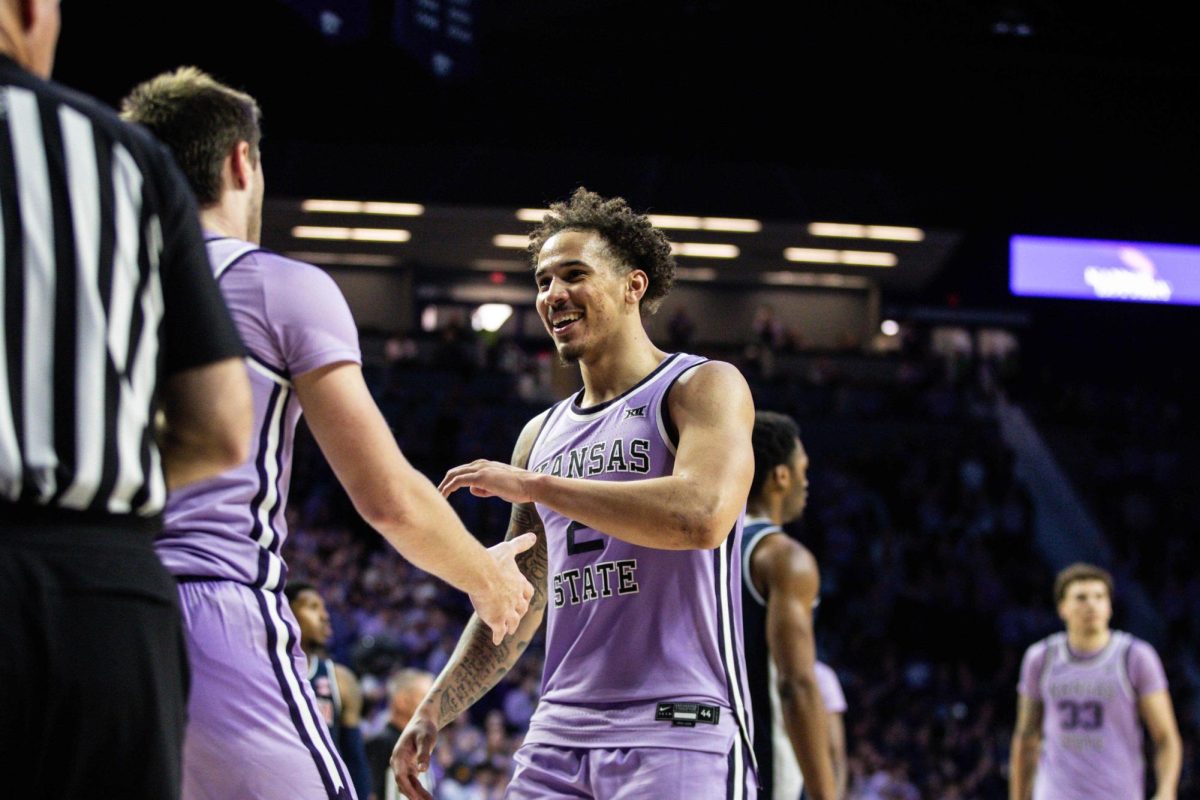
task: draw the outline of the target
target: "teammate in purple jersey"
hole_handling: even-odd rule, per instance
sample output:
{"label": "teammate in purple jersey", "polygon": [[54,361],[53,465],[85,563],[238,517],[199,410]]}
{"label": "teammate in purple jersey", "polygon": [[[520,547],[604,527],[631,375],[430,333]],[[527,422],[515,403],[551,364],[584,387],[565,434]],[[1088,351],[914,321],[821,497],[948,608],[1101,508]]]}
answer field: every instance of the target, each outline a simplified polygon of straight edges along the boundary
{"label": "teammate in purple jersey", "polygon": [[729,364],[660,351],[648,338],[641,317],[654,311],[672,283],[674,264],[667,239],[620,198],[606,199],[580,188],[566,204],[556,204],[530,238],[539,313],[563,360],[580,363],[584,388],[529,422],[516,445],[511,465],[482,460],[451,470],[440,485],[444,495],[465,487],[477,496],[498,496],[514,504],[509,534],[533,528],[539,543],[519,560],[536,589],[531,610],[516,633],[494,647],[475,621],[400,738],[392,759],[400,789],[412,798],[428,798],[416,778],[428,765],[438,730],[484,694],[513,666],[546,616],[547,630],[543,691],[506,796],[510,798],[742,798],[755,789],[741,643],[740,576],[737,559],[743,509],[753,472],[751,396],[742,375]]}
{"label": "teammate in purple jersey", "polygon": [[486,550],[468,533],[435,488],[405,461],[363,381],[356,331],[349,309],[333,281],[317,268],[259,249],[264,181],[259,150],[259,109],[253,98],[222,85],[198,70],[185,68],[139,85],[122,104],[125,117],[144,124],[172,148],[198,199],[213,269],[247,350],[256,416],[251,460],[218,477],[171,496],[157,552],[177,579],[187,631],[192,684],[184,757],[183,798],[352,798],[355,793],[314,702],[295,619],[282,593],[287,571],[280,553],[286,534],[285,513],[294,427],[302,411],[319,446],[361,515],[414,564],[467,592],[496,642],[515,630],[533,592],[513,559],[537,540],[532,534]]}
{"label": "teammate in purple jersey", "polygon": [[1015,800],[1126,800],[1145,797],[1142,722],[1147,726],[1154,748],[1155,800],[1175,800],[1181,765],[1182,747],[1162,665],[1154,648],[1125,632],[1110,630],[1112,581],[1108,571],[1080,562],[1061,571],[1055,580],[1055,600],[1066,631],[1046,638],[1027,649],[1021,668],[1017,722],[1013,738],[1010,771],[1010,799]]}

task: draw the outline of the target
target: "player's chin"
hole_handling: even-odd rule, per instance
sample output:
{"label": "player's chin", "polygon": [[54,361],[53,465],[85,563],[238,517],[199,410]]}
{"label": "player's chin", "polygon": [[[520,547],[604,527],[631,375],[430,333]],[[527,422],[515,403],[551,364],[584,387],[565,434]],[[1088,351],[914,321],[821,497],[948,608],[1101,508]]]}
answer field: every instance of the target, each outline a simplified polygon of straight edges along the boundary
{"label": "player's chin", "polygon": [[565,343],[559,342],[557,345],[557,351],[560,359],[563,363],[568,365],[578,363],[582,357],[583,353],[583,346],[573,343]]}

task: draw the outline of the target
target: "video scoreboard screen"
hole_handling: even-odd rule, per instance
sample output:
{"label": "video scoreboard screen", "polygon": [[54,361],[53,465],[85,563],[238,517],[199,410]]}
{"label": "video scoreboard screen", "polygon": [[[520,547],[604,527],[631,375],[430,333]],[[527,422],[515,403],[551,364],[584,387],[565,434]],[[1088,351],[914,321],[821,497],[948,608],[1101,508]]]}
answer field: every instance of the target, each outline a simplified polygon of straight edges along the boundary
{"label": "video scoreboard screen", "polygon": [[1010,238],[1010,289],[1014,295],[1023,296],[1184,305],[1200,305],[1200,246],[1015,235]]}

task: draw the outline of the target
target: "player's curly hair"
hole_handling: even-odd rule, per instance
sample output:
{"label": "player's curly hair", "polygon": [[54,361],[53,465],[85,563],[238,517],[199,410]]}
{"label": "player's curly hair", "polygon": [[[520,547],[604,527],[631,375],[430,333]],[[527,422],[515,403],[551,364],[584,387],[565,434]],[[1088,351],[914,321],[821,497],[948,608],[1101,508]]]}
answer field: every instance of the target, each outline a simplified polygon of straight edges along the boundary
{"label": "player's curly hair", "polygon": [[626,270],[639,269],[648,275],[649,285],[640,302],[642,316],[652,315],[673,286],[676,267],[669,240],[664,233],[653,226],[647,216],[635,213],[624,199],[619,197],[605,198],[580,186],[566,203],[554,203],[540,225],[531,232],[528,250],[532,264],[536,266],[538,255],[549,238],[565,230],[593,230],[600,234],[617,260]]}
{"label": "player's curly hair", "polygon": [[791,417],[777,412],[758,410],[756,414],[752,434],[752,445],[754,457],[754,474],[750,495],[755,498],[762,492],[771,473],[778,465],[789,465],[797,447],[796,442],[800,435],[799,427]]}

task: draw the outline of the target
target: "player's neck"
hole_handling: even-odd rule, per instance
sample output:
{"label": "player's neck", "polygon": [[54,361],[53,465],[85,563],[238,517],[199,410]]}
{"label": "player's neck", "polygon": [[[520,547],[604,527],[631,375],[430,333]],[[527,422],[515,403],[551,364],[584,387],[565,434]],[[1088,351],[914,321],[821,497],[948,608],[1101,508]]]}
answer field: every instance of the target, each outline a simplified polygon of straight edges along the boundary
{"label": "player's neck", "polygon": [[643,328],[639,325],[636,331],[617,337],[593,357],[581,360],[580,364],[584,387],[583,406],[592,406],[615,398],[631,388],[656,369],[667,356],[650,341]]}
{"label": "player's neck", "polygon": [[782,505],[778,502],[773,502],[771,498],[750,497],[747,502],[746,509],[746,516],[751,517],[767,518],[773,525],[782,526],[783,522],[782,515]]}
{"label": "player's neck", "polygon": [[1074,631],[1068,630],[1068,644],[1073,653],[1081,655],[1090,655],[1098,652],[1106,647],[1111,638],[1111,629],[1104,628],[1093,631]]}
{"label": "player's neck", "polygon": [[246,241],[250,241],[250,235],[248,219],[244,212],[239,214],[237,209],[226,203],[218,203],[202,209],[200,213],[201,223],[204,230],[223,236]]}

